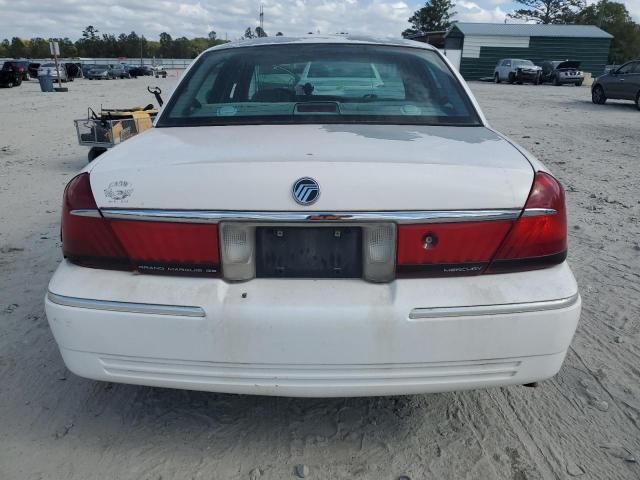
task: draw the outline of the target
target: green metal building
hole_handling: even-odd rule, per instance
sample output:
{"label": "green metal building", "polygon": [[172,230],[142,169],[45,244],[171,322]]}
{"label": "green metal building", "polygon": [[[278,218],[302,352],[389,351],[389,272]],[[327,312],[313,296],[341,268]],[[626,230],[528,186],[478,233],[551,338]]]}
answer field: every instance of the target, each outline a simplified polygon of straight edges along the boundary
{"label": "green metal building", "polygon": [[537,64],[547,60],[576,60],[581,62],[581,69],[596,76],[602,73],[607,62],[612,36],[598,27],[589,25],[502,24],[457,22],[450,27],[445,36],[445,54],[458,68],[465,79],[474,80],[492,76],[498,60],[505,58],[517,58],[530,60]]}

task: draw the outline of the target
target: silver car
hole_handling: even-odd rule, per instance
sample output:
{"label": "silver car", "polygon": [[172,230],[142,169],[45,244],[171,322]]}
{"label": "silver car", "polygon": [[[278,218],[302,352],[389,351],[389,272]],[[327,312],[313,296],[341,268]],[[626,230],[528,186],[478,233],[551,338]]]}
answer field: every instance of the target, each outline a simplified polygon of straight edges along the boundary
{"label": "silver car", "polygon": [[581,86],[584,80],[584,75],[580,69],[580,62],[567,60],[565,61],[546,61],[542,63],[542,71],[543,81],[553,82],[556,87],[564,84],[573,84],[577,86]]}
{"label": "silver car", "polygon": [[521,59],[503,59],[499,61],[494,70],[493,78],[495,83],[500,83],[507,80],[510,84],[516,83],[521,84],[525,82],[530,82],[534,84],[541,84],[542,73],[542,69],[529,60]]}
{"label": "silver car", "polygon": [[64,65],[60,63],[56,69],[55,63],[47,63],[42,65],[38,69],[38,77],[51,76],[53,80],[58,80],[58,75],[60,75],[60,79],[63,83],[68,81],[68,77],[66,69]]}
{"label": "silver car", "polygon": [[597,78],[592,86],[592,101],[596,104],[604,104],[609,99],[633,100],[640,111],[640,60],[636,60],[627,63],[616,69],[614,69]]}

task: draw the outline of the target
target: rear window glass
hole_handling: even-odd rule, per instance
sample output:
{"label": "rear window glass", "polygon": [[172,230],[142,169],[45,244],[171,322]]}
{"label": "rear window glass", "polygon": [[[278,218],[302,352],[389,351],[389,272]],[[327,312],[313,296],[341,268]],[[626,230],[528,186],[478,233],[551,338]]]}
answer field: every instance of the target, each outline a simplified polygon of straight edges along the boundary
{"label": "rear window glass", "polygon": [[480,125],[477,114],[464,90],[449,68],[436,52],[423,49],[366,45],[324,44],[289,44],[281,45],[229,48],[211,51],[200,57],[173,94],[156,126],[179,126],[233,124],[330,123],[367,123],[457,125]]}

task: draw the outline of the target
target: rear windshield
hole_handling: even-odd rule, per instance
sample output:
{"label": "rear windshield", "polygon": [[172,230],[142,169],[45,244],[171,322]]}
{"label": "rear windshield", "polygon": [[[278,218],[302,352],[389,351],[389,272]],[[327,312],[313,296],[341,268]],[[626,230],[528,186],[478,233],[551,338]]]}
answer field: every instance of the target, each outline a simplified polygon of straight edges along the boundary
{"label": "rear windshield", "polygon": [[230,48],[212,51],[201,56],[174,93],[158,122],[157,127],[208,125],[308,123],[360,123],[458,125],[481,125],[477,114],[464,90],[449,68],[436,52],[416,48],[335,44],[290,44],[282,45]]}

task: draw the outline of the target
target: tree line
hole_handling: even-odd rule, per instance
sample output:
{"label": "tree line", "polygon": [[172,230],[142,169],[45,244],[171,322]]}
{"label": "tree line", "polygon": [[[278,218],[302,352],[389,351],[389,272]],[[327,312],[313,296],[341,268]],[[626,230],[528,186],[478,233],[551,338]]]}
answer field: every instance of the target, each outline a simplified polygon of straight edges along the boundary
{"label": "tree line", "polygon": [[5,39],[0,43],[0,57],[21,58],[50,58],[49,40],[59,41],[61,57],[121,58],[159,57],[168,58],[194,58],[203,51],[213,46],[226,43],[226,40],[219,39],[215,31],[211,31],[206,37],[187,38],[183,36],[176,38],[165,32],[161,33],[158,41],[146,39],[144,35],[139,35],[134,31],[117,35],[108,33],[102,33],[91,24],[84,29],[80,38],[74,42],[68,38],[58,38],[46,39],[39,37],[28,39],[23,39],[16,37]]}
{"label": "tree line", "polygon": [[[516,0],[522,7],[507,14],[509,18],[542,24],[562,24],[595,25],[614,36],[609,55],[609,63],[620,64],[632,59],[640,57],[640,25],[633,21],[624,3],[602,0],[587,6],[585,0]],[[405,37],[409,37],[423,33],[446,30],[453,24],[456,13],[454,10],[455,4],[453,0],[429,0],[409,18],[410,27],[401,34]]]}
{"label": "tree line", "polygon": [[[215,31],[210,31],[206,37],[198,37],[192,38],[182,37],[174,38],[168,33],[164,32],[159,35],[159,41],[149,40],[143,35],[139,35],[134,31],[117,35],[108,33],[101,33],[96,27],[89,25],[83,30],[80,38],[74,42],[68,38],[56,38],[46,39],[39,37],[24,39],[17,37],[0,41],[0,57],[19,58],[50,58],[49,40],[59,41],[61,57],[118,58],[148,58],[152,57],[173,58],[194,58],[208,48],[225,43],[228,40],[219,39]],[[254,29],[247,28],[242,38],[247,39],[265,37],[269,35],[259,26]],[[277,32],[276,36],[283,36],[282,32]]]}

